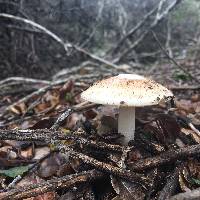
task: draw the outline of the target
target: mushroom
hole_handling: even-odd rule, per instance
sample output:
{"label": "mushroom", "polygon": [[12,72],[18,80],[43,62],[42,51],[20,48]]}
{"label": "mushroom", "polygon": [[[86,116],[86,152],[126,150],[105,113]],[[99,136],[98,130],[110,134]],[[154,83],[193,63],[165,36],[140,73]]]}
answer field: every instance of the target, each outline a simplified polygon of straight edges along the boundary
{"label": "mushroom", "polygon": [[134,139],[135,125],[135,107],[139,107],[146,106],[155,105],[163,101],[167,101],[173,97],[172,92],[163,86],[156,82],[139,75],[135,74],[119,74],[119,75],[112,77],[104,79],[95,83],[81,94],[81,98],[88,101],[100,104],[107,105],[119,106],[118,128],[118,132],[124,135],[124,144],[128,144],[129,141]]}

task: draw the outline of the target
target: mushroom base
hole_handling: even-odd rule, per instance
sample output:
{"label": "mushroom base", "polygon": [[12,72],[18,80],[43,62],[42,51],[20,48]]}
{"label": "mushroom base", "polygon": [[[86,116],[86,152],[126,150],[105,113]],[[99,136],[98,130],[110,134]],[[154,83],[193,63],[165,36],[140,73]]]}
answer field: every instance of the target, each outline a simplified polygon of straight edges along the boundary
{"label": "mushroom base", "polygon": [[119,111],[118,126],[118,132],[124,135],[124,139],[123,142],[124,144],[128,144],[129,141],[134,139],[135,125],[135,107],[119,107]]}

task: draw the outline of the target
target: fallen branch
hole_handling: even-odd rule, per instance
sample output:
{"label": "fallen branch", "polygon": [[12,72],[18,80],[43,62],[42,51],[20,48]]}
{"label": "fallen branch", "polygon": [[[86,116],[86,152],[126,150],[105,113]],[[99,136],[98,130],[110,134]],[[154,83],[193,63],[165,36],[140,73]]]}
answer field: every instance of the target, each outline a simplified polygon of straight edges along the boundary
{"label": "fallen branch", "polygon": [[164,48],[157,37],[154,31],[151,31],[153,35],[154,38],[159,46],[159,47],[170,61],[174,64],[181,70],[191,78],[196,81],[196,82],[200,84],[200,80],[199,80],[194,76],[188,72],[189,71],[177,63],[175,59],[170,56]]}
{"label": "fallen branch", "polygon": [[[99,142],[85,138],[79,135],[71,134],[63,134],[63,133],[59,131],[55,131],[47,129],[43,129],[31,130],[29,129],[25,130],[15,129],[17,130],[14,129],[10,130],[0,130],[0,140],[9,140],[28,141],[44,141],[49,142],[53,140],[73,140],[75,143],[89,147],[99,150],[107,150],[115,152],[123,152],[125,148],[125,147],[118,145],[108,144],[103,142]],[[129,150],[128,146],[125,150]]]}
{"label": "fallen branch", "polygon": [[11,110],[9,109],[19,104],[24,103],[25,103],[31,99],[42,94],[43,94],[53,87],[64,83],[69,80],[67,77],[67,79],[59,80],[61,81],[56,81],[52,82],[46,86],[42,87],[36,91],[33,92],[26,96],[22,98],[10,105],[6,108],[5,112]]}
{"label": "fallen branch", "polygon": [[23,83],[30,83],[45,84],[50,84],[50,82],[45,80],[34,79],[30,78],[18,77],[10,77],[5,79],[1,81],[0,80],[0,85],[2,85],[6,84],[10,82]]}
{"label": "fallen branch", "polygon": [[91,157],[86,155],[79,152],[72,151],[70,154],[72,156],[79,159],[84,163],[95,168],[99,170],[110,174],[115,175],[126,180],[133,182],[142,186],[146,189],[148,186],[149,180],[142,175],[141,174],[137,174],[129,170],[123,169],[125,168],[116,167],[110,164],[105,163],[97,160]]}
{"label": "fallen branch", "polygon": [[172,90],[176,91],[177,90],[200,90],[200,86],[169,86],[169,89]]}
{"label": "fallen branch", "polygon": [[22,187],[18,189],[13,189],[7,192],[1,193],[0,194],[0,199],[3,200],[12,200],[23,199],[37,196],[41,194],[63,188],[67,189],[78,185],[82,183],[87,183],[103,177],[102,173],[95,170],[90,170],[88,171],[82,172],[75,174],[69,175],[59,178],[52,179],[48,181],[37,184],[33,184],[29,186],[25,187]]}
{"label": "fallen branch", "polygon": [[28,24],[44,32],[52,38],[63,46],[65,51],[68,52],[68,48],[66,44],[65,46],[65,43],[55,34],[49,30],[37,23],[32,21],[31,20],[16,16],[9,14],[4,13],[0,13],[0,17],[7,18],[20,22],[22,22],[26,24]]}
{"label": "fallen branch", "polygon": [[130,168],[131,169],[135,171],[143,171],[143,170],[152,168],[157,167],[163,165],[172,163],[178,160],[182,160],[187,158],[188,157],[198,155],[200,154],[200,144],[196,145],[185,147],[175,150],[171,150],[163,153],[158,156],[154,156],[156,157],[142,159],[138,161],[134,162],[128,164]]}

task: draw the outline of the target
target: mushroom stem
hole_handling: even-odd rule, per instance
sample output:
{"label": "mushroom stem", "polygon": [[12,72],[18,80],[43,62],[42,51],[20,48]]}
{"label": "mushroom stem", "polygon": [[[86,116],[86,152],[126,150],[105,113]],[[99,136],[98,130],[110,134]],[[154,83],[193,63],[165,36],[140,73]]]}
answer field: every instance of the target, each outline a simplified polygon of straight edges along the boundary
{"label": "mushroom stem", "polygon": [[129,141],[134,139],[135,125],[135,107],[119,107],[119,111],[118,126],[118,132],[124,135],[124,139],[123,142],[124,144],[128,144]]}

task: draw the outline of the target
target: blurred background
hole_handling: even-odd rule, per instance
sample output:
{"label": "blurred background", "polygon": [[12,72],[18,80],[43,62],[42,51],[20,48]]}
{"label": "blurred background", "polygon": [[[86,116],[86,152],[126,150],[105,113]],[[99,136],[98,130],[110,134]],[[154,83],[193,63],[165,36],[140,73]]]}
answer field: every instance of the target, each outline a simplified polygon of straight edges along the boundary
{"label": "blurred background", "polygon": [[[0,13],[4,13],[14,16],[12,18],[0,16],[0,80],[12,76],[22,76],[32,78],[45,79],[49,80],[63,77],[67,74],[65,70],[78,68],[80,73],[87,73],[80,70],[81,67],[94,67],[97,71],[92,70],[91,73],[104,73],[107,69],[111,72],[116,73],[121,70],[123,72],[135,72],[153,77],[161,82],[177,84],[186,84],[195,83],[200,76],[200,0],[94,0],[6,0],[0,0]],[[47,33],[41,29],[30,24],[13,18],[18,17],[35,22],[50,31],[61,39],[61,43],[55,40]]]}

